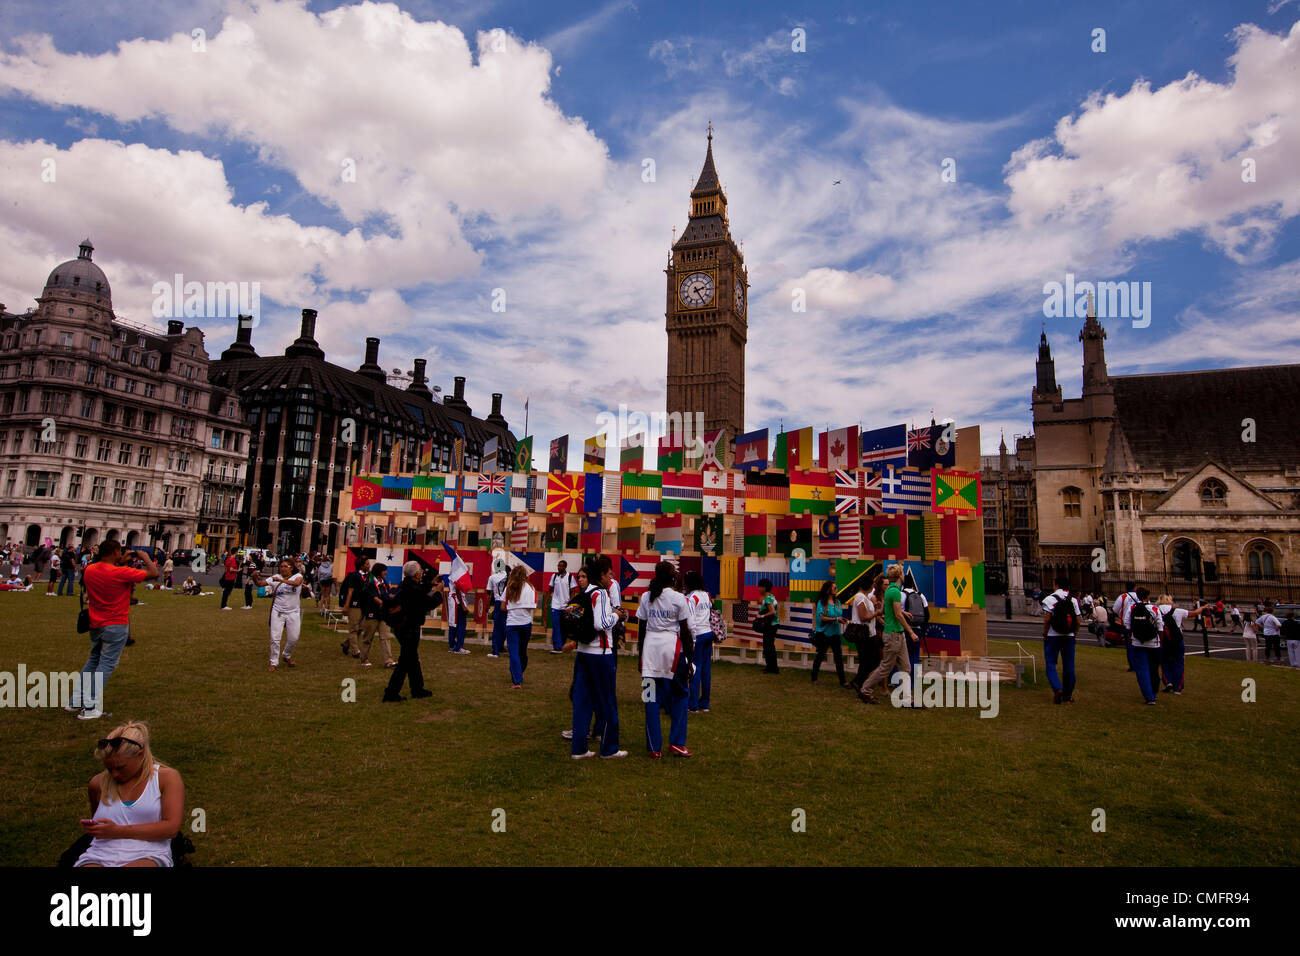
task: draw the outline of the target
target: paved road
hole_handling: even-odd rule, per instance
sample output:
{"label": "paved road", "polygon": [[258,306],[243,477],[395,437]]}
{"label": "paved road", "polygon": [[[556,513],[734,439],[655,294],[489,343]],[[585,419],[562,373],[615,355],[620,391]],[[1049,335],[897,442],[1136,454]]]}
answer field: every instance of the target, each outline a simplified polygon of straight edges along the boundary
{"label": "paved road", "polygon": [[[988,623],[988,631],[990,639],[1007,639],[1020,641],[1028,648],[1030,644],[1041,644],[1041,623],[1018,620],[1009,621],[991,614]],[[1209,633],[1210,656],[1217,659],[1245,660],[1244,641],[1239,631],[1216,631],[1211,629]],[[1204,646],[1199,630],[1185,635],[1188,656],[1204,656]],[[1089,632],[1080,637],[1080,644],[1096,646],[1098,640]],[[1263,637],[1259,641],[1261,656],[1263,652]],[[1122,649],[1115,647],[1117,653]]]}

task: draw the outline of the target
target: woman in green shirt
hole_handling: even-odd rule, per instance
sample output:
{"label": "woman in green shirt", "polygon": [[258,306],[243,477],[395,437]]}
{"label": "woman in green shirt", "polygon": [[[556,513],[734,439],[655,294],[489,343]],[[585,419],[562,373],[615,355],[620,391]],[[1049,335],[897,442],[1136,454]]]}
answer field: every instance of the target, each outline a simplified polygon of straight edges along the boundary
{"label": "woman in green shirt", "polygon": [[759,586],[762,596],[758,613],[754,621],[754,627],[763,637],[764,673],[776,674],[778,671],[775,647],[775,638],[779,622],[777,600],[772,593],[773,585],[769,578],[764,578],[759,581]]}
{"label": "woman in green shirt", "polygon": [[841,686],[846,686],[841,635],[843,616],[843,609],[835,592],[834,581],[827,581],[823,585],[819,593],[815,609],[815,626],[813,634],[814,645],[816,650],[812,671],[812,683],[817,683],[819,670],[826,657],[828,648],[832,649],[838,678]]}

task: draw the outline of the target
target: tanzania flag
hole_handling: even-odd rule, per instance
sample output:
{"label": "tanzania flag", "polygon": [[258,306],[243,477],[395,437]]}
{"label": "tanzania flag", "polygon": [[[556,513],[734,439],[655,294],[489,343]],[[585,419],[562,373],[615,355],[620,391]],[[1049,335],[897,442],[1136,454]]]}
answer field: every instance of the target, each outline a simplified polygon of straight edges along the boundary
{"label": "tanzania flag", "polygon": [[639,512],[653,514],[662,513],[662,476],[656,472],[629,472],[622,475],[622,511],[627,512]]}
{"label": "tanzania flag", "polygon": [[789,513],[789,478],[786,474],[754,472],[746,476],[746,494],[745,509],[746,513],[759,513],[783,515]]}
{"label": "tanzania flag", "polygon": [[810,559],[802,562],[792,562],[790,573],[790,600],[794,602],[816,602],[818,593],[825,582],[831,580],[830,565],[829,559]]}
{"label": "tanzania flag", "polygon": [[766,556],[768,552],[767,545],[769,519],[766,515],[744,516],[743,552],[745,555],[760,556]]}
{"label": "tanzania flag", "polygon": [[552,440],[550,444],[549,463],[548,471],[552,473],[564,473],[567,469],[568,447],[568,434]]}
{"label": "tanzania flag", "polygon": [[618,520],[616,541],[618,550],[623,551],[639,552],[642,550],[641,537],[642,518],[637,514],[631,515],[621,515]]}
{"label": "tanzania flag", "polygon": [[802,549],[805,558],[812,553],[812,519],[808,517],[777,518],[775,539],[776,549],[779,553],[788,557],[797,549]]}
{"label": "tanzania flag", "polygon": [[546,510],[552,513],[578,513],[583,511],[584,501],[584,474],[547,474],[547,487]]}
{"label": "tanzania flag", "polygon": [[620,450],[620,471],[624,472],[644,470],[644,435],[637,435],[625,439]]}
{"label": "tanzania flag", "polygon": [[882,563],[876,560],[853,560],[840,558],[835,561],[835,578],[837,595],[843,605],[849,603],[858,589],[859,583],[865,581],[869,586],[882,571]]}
{"label": "tanzania flag", "polygon": [[698,516],[694,522],[693,550],[702,555],[722,555],[724,536],[724,526],[723,515]]}
{"label": "tanzania flag", "polygon": [[980,477],[977,473],[949,470],[934,469],[932,473],[932,511],[956,514],[980,515]]}
{"label": "tanzania flag", "polygon": [[735,461],[735,467],[741,471],[762,470],[768,468],[768,429],[764,428],[738,436],[736,440]]}
{"label": "tanzania flag", "polygon": [[906,525],[906,518],[901,516],[879,516],[865,518],[863,522],[866,536],[863,545],[864,552],[876,558],[896,558],[901,560],[907,556]]}
{"label": "tanzania flag", "polygon": [[413,478],[387,475],[382,478],[381,493],[382,497],[380,510],[385,512],[412,511],[412,488]]}
{"label": "tanzania flag", "polygon": [[684,449],[682,436],[676,433],[658,440],[658,448],[657,468],[661,471],[681,471],[683,467],[683,455]]}
{"label": "tanzania flag", "polygon": [[660,516],[655,521],[654,544],[655,550],[662,554],[672,553],[680,554],[682,550],[682,515]]}
{"label": "tanzania flag", "polygon": [[533,447],[533,436],[527,436],[519,441],[516,447],[516,453],[514,471],[519,472],[530,472],[532,467]]}
{"label": "tanzania flag", "polygon": [[703,501],[702,478],[700,473],[676,472],[667,472],[662,475],[662,507],[664,513],[703,514]]}
{"label": "tanzania flag", "polygon": [[415,512],[439,512],[443,511],[444,481],[443,476],[414,476],[412,484],[412,507]]}
{"label": "tanzania flag", "polygon": [[583,453],[584,471],[588,473],[599,473],[605,470],[606,453],[605,448],[605,434],[601,433],[585,440]]}
{"label": "tanzania flag", "polygon": [[354,479],[352,489],[352,510],[357,511],[380,511],[380,503],[382,498],[381,487],[381,479],[377,477],[358,476]]}
{"label": "tanzania flag", "polygon": [[833,513],[835,501],[834,476],[829,473],[806,472],[796,469],[792,469],[789,476],[790,482],[790,513],[809,513],[819,515],[827,515]]}

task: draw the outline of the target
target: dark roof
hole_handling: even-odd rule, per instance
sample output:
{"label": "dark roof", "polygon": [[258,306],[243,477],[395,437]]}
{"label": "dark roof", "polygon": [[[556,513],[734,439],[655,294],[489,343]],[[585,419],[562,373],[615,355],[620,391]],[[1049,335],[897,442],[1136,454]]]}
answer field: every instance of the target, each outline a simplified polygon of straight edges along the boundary
{"label": "dark roof", "polygon": [[692,191],[692,195],[712,192],[719,189],[719,182],[713,159],[711,144],[712,138],[710,134],[705,160],[697,183]]}
{"label": "dark roof", "polygon": [[729,238],[729,231],[721,216],[717,215],[690,218],[687,226],[675,245],[685,243],[701,241],[712,241]]}
{"label": "dark roof", "polygon": [[310,390],[318,405],[345,411],[355,411],[364,418],[371,409],[376,418],[387,415],[396,429],[428,434],[440,432],[453,438],[464,436],[471,445],[479,447],[495,434],[506,448],[513,449],[516,441],[507,429],[484,422],[459,410],[430,401],[417,393],[403,390],[325,361],[303,356],[270,356],[224,359],[212,363],[209,378],[216,383],[235,382],[234,389],[245,403],[257,392]]}
{"label": "dark roof", "polygon": [[[1189,469],[1209,457],[1238,470],[1300,466],[1300,430],[1296,429],[1295,416],[1300,406],[1300,364],[1109,377],[1114,390],[1116,415],[1134,459],[1143,470]],[[1255,442],[1243,441],[1243,419],[1255,420]]]}

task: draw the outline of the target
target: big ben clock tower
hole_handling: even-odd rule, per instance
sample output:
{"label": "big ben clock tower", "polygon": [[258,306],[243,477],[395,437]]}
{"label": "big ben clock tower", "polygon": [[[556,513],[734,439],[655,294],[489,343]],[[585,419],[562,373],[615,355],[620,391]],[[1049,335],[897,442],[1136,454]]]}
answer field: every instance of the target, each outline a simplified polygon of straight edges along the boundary
{"label": "big ben clock tower", "polygon": [[667,412],[680,414],[682,422],[696,422],[695,413],[702,412],[705,432],[725,428],[728,442],[744,431],[744,356],[747,337],[747,279],[742,254],[730,235],[725,197],[716,172],[712,151],[712,129],[709,125],[706,159],[691,196],[688,225],[673,245],[667,268],[666,328],[668,336],[667,383]]}

